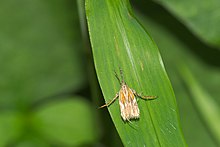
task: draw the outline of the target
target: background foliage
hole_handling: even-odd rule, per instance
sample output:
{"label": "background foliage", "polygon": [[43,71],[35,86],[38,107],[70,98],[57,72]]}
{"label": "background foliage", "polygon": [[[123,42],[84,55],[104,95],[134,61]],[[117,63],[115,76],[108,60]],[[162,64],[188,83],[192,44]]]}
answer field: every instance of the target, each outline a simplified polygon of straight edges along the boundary
{"label": "background foliage", "polygon": [[[106,109],[99,110],[95,109],[104,102],[99,88],[94,70],[91,52],[87,31],[80,31],[85,21],[83,15],[83,1],[77,1],[65,0],[61,1],[57,0],[22,0],[18,1],[2,0],[0,4],[0,123],[0,146],[46,146],[97,146],[101,145],[112,146],[122,146],[121,140],[114,127]],[[219,1],[192,0],[188,1],[156,0],[158,1],[131,1],[135,16],[152,37],[159,49],[174,90],[180,115],[180,121],[185,139],[189,146],[220,146],[219,110],[220,101],[219,97],[220,77],[220,55],[219,46],[220,42],[219,15]],[[106,34],[97,34],[104,37]]]}

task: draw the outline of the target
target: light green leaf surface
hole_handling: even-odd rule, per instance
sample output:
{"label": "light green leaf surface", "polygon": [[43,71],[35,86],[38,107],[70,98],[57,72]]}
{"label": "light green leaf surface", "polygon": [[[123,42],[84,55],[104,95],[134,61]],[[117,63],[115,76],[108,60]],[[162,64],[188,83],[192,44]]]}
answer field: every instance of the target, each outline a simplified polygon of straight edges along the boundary
{"label": "light green leaf surface", "polygon": [[12,112],[4,112],[0,113],[0,147],[4,147],[8,145],[8,143],[10,143],[17,139],[22,133],[23,129],[24,122],[23,122],[21,114],[17,113],[18,112],[14,112],[10,111]]}
{"label": "light green leaf surface", "polygon": [[90,33],[90,37],[96,69],[100,85],[106,102],[110,101],[120,89],[120,85],[114,75],[114,69],[118,72],[119,66],[124,72],[125,80],[129,86],[139,92],[141,92],[145,95],[155,95],[159,97],[155,100],[147,101],[140,99],[138,103],[140,110],[140,120],[124,123],[120,115],[118,100],[108,108],[113,121],[120,136],[125,146],[186,146],[185,142],[182,135],[179,122],[177,106],[171,85],[164,69],[162,61],[156,45],[138,22],[134,18],[127,0],[86,0],[86,9],[88,25]]}
{"label": "light green leaf surface", "polygon": [[1,17],[0,24],[0,66],[1,70],[0,77],[0,106],[4,105],[4,107],[10,106],[23,107],[27,102],[72,90],[76,90],[82,87],[85,82],[85,75],[82,67],[83,63],[80,57],[80,53],[81,43],[80,38],[79,23],[72,24],[73,18],[77,21],[77,13],[72,14],[71,9],[67,9],[67,1],[62,2],[58,0],[53,1],[35,0],[30,1],[28,0],[23,0],[19,1],[0,1],[0,13]]}
{"label": "light green leaf surface", "polygon": [[99,128],[95,124],[96,117],[94,111],[90,105],[88,101],[81,97],[72,97],[75,99],[63,100],[57,100],[47,104],[41,107],[34,113],[33,118],[33,125],[38,134],[47,140],[52,144],[56,144],[60,145],[64,144],[73,146],[77,146],[85,144],[90,144],[95,142],[98,138],[99,132]]}
{"label": "light green leaf surface", "polygon": [[182,1],[172,0],[156,0],[159,4],[163,5],[166,8],[181,21],[195,34],[201,39],[207,43],[216,47],[220,48],[220,28],[219,30],[220,22],[220,1],[218,0],[186,0]]}

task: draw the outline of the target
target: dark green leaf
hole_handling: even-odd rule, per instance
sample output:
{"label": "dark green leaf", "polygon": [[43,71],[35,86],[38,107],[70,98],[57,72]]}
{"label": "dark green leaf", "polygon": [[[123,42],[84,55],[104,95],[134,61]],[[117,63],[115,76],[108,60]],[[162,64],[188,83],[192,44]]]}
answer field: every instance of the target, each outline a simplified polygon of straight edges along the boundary
{"label": "dark green leaf", "polygon": [[168,0],[157,0],[157,2],[165,7],[187,26],[190,30],[200,38],[206,42],[210,44],[219,48],[220,46],[220,28],[219,30],[220,22],[220,18],[219,20],[220,15],[220,11],[219,7],[220,5],[220,1],[218,0],[209,0],[211,1],[204,0],[186,0],[182,1]]}
{"label": "dark green leaf", "polygon": [[[0,13],[1,17],[0,26],[0,65],[1,69],[0,84],[0,100],[1,104],[14,105],[18,106],[23,105],[28,101],[46,97],[68,91],[76,90],[83,86],[85,82],[85,75],[83,69],[83,63],[80,57],[80,53],[81,43],[79,35],[79,24],[72,24],[73,18],[77,21],[77,13],[72,14],[71,7],[68,8],[69,4],[65,1],[61,2],[57,0],[52,2],[41,0],[35,0],[31,1],[25,0],[19,1],[0,1]],[[76,8],[76,4],[72,6]]]}

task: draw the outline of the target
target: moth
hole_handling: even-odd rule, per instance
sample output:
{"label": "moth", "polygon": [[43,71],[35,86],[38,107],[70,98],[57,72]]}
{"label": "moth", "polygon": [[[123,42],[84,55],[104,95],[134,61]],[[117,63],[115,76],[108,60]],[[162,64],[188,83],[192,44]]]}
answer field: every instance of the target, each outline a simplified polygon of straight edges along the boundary
{"label": "moth", "polygon": [[119,91],[111,101],[105,104],[98,108],[100,108],[107,107],[111,105],[117,98],[119,98],[119,102],[120,108],[121,116],[124,121],[129,121],[132,119],[138,119],[140,116],[140,110],[139,110],[137,102],[136,97],[139,97],[143,99],[153,99],[157,97],[158,96],[143,96],[140,94],[139,94],[134,90],[129,87],[124,80],[123,73],[121,69],[120,70],[121,81],[120,79],[116,72],[115,71],[115,75],[119,82],[121,86],[120,90]]}

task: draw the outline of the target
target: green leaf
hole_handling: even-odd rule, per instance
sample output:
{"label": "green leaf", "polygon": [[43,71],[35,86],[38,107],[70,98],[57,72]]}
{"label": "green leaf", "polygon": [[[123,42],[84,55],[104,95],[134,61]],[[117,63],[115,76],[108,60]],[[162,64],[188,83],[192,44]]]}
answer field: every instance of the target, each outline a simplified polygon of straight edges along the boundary
{"label": "green leaf", "polygon": [[[210,101],[215,101],[215,102],[219,110],[220,98],[219,100],[220,90],[219,92],[220,71],[218,67],[219,63],[219,57],[212,60],[214,56],[219,56],[217,51],[216,51],[204,44],[196,38],[180,23],[173,17],[165,11],[160,7],[151,2],[144,3],[139,1],[139,6],[146,6],[140,11],[146,16],[138,15],[141,21],[146,28],[150,28],[149,30],[159,47],[162,55],[165,62],[166,67],[174,89],[180,111],[181,121],[183,131],[186,141],[189,146],[212,147],[219,146],[216,140],[217,136],[213,135],[209,129],[215,122],[208,123],[201,117],[201,113],[194,105],[201,105],[191,101],[193,101],[194,97],[188,93],[189,89],[193,92],[194,88],[191,84],[183,85],[183,77],[177,74],[180,72],[178,67],[180,67],[182,62],[186,63],[187,68],[189,68],[193,75],[195,75],[198,80],[198,83],[200,83],[200,87],[203,87],[203,93],[207,93],[204,95],[212,96]],[[210,119],[214,121],[216,117]],[[202,106],[198,106],[202,109]],[[198,100],[200,97],[197,97]]]}
{"label": "green leaf", "polygon": [[99,131],[95,123],[96,119],[96,115],[94,114],[94,110],[87,101],[86,101],[81,97],[71,97],[75,99],[64,100],[60,100],[54,101],[45,105],[41,107],[34,113],[33,118],[33,126],[38,133],[53,144],[60,144],[60,145],[64,144],[73,146],[77,146],[85,144],[89,144],[93,143],[98,139]]}
{"label": "green leaf", "polygon": [[10,143],[17,139],[17,138],[21,136],[23,129],[24,125],[23,127],[24,122],[23,124],[21,113],[20,115],[19,113],[10,111],[11,112],[4,112],[0,113],[0,147],[2,147],[6,146]]}
{"label": "green leaf", "polygon": [[219,10],[220,1],[218,0],[209,0],[211,1],[203,0],[186,0],[182,1],[170,0],[157,0],[158,3],[162,5],[170,11],[174,15],[180,20],[195,34],[201,39],[206,42],[210,44],[219,48],[220,48],[220,28],[219,30],[220,22],[220,18],[219,20],[220,14],[220,8]]}
{"label": "green leaf", "polygon": [[51,147],[51,145],[50,145],[46,142],[43,140],[36,138],[31,138],[30,135],[29,136],[26,140],[22,140],[17,143],[16,142],[16,147]]}
{"label": "green leaf", "polygon": [[186,146],[180,127],[177,107],[174,94],[171,85],[167,76],[157,47],[150,37],[134,17],[127,0],[86,0],[86,10],[89,30],[95,64],[98,77],[105,100],[108,102],[112,99],[119,90],[120,86],[114,75],[114,69],[118,72],[119,66],[123,70],[126,83],[132,88],[138,92],[141,92],[145,95],[155,95],[159,98],[149,101],[141,100],[137,101],[140,109],[140,119],[129,122],[125,122],[121,119],[118,101],[117,101],[108,107],[110,114],[118,132],[125,146]]}
{"label": "green leaf", "polygon": [[187,86],[187,87],[191,87],[189,89],[193,99],[196,107],[200,113],[210,131],[213,135],[218,143],[219,146],[220,144],[220,126],[219,128],[220,120],[220,110],[218,105],[212,97],[207,93],[206,94],[206,90],[202,89],[195,79],[192,74],[188,68],[185,64],[182,64],[182,66],[180,66],[180,72]]}
{"label": "green leaf", "polygon": [[[58,94],[62,92],[77,90],[83,86],[85,82],[85,74],[83,70],[83,63],[80,57],[82,45],[80,38],[79,23],[72,24],[73,18],[77,21],[78,18],[77,13],[72,13],[66,4],[67,1],[62,1],[57,0],[52,2],[41,0],[35,0],[31,1],[25,0],[18,1],[0,1],[0,13],[1,17],[0,28],[0,65],[1,69],[0,84],[0,101],[1,105],[15,105],[19,107],[24,105],[28,101],[32,101],[41,98],[47,97]],[[76,3],[74,6],[76,9]]]}

